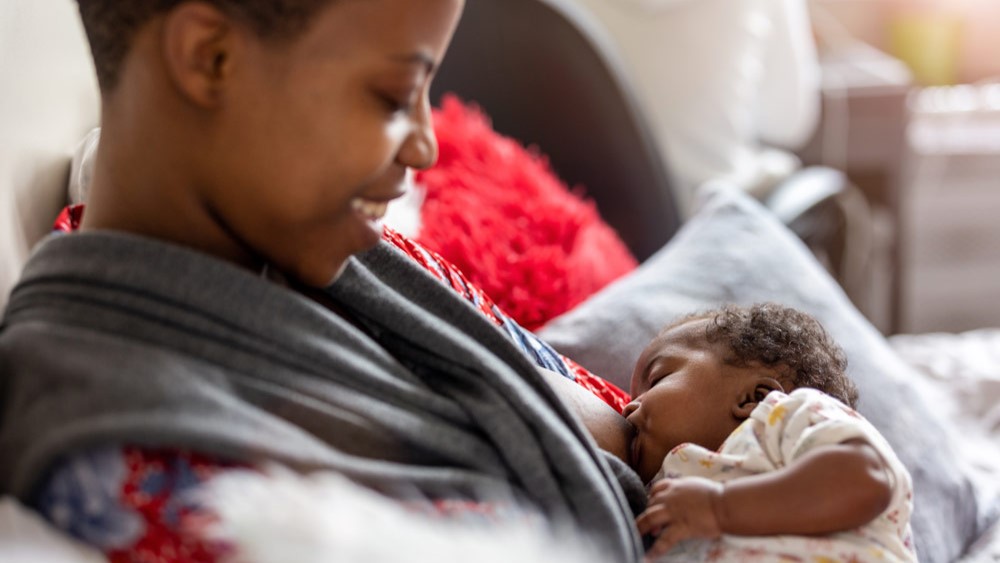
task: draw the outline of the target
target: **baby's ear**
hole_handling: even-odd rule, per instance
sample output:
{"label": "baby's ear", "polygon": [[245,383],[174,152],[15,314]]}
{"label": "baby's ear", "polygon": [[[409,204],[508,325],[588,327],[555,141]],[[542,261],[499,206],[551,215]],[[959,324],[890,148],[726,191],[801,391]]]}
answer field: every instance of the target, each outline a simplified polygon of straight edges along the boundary
{"label": "baby's ear", "polygon": [[759,401],[753,399],[751,395],[744,395],[732,406],[732,415],[738,420],[742,421],[747,419],[755,408],[759,405]]}
{"label": "baby's ear", "polygon": [[733,416],[739,420],[743,420],[747,419],[755,408],[773,391],[783,391],[785,390],[781,383],[775,379],[770,377],[762,376],[763,377],[750,378],[741,390],[739,397],[732,409]]}

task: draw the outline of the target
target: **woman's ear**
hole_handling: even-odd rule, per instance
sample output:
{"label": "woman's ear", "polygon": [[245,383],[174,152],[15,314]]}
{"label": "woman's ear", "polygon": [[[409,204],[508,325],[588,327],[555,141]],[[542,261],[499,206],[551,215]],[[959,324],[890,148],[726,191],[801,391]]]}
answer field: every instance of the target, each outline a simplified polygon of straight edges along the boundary
{"label": "woman's ear", "polygon": [[236,41],[236,33],[229,16],[214,6],[201,2],[183,2],[168,12],[164,18],[162,30],[162,45],[167,72],[181,94],[195,105],[207,108],[217,106],[221,99],[222,85],[231,72]]}

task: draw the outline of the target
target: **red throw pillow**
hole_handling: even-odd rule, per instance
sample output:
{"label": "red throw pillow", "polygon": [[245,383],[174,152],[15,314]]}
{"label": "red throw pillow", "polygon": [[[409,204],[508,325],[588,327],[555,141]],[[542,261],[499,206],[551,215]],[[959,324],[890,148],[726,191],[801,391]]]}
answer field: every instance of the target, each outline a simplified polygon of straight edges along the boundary
{"label": "red throw pillow", "polygon": [[434,114],[434,125],[440,148],[438,164],[418,174],[417,181],[428,189],[421,213],[422,228],[417,240],[456,265],[521,325],[533,331],[552,318],[568,310],[615,279],[635,269],[637,263],[617,234],[601,219],[593,203],[582,198],[582,188],[571,191],[552,173],[544,156],[496,133],[479,108],[469,107],[451,95]]}

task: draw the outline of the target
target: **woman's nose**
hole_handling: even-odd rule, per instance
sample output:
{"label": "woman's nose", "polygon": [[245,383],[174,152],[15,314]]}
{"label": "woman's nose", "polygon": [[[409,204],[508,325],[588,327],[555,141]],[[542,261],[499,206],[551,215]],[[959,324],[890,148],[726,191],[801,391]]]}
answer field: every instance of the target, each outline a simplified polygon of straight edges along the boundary
{"label": "woman's nose", "polygon": [[431,167],[437,161],[438,148],[435,135],[431,129],[426,131],[416,132],[409,137],[401,150],[400,159],[401,163],[410,168],[418,170],[423,170]]}
{"label": "woman's nose", "polygon": [[400,148],[398,160],[401,164],[412,169],[421,170],[429,168],[436,162],[438,155],[438,146],[436,136],[434,132],[429,104],[425,103],[418,111],[413,129]]}

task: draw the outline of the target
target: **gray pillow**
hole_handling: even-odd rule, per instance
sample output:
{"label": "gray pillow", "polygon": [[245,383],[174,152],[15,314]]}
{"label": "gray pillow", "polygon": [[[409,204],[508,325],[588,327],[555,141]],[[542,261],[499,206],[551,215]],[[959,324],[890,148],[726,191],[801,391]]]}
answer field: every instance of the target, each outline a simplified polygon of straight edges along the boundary
{"label": "gray pillow", "polygon": [[549,323],[539,334],[561,352],[626,389],[635,360],[646,344],[664,324],[683,314],[711,308],[724,303],[748,304],[773,300],[805,311],[815,316],[844,348],[850,361],[848,371],[861,392],[860,411],[884,434],[914,478],[915,506],[912,522],[920,561],[945,563],[956,560],[970,543],[996,519],[1000,501],[975,488],[967,465],[953,446],[954,429],[906,382],[915,375],[891,350],[882,336],[866,321],[800,241],[753,199],[733,190],[716,190],[671,242],[630,275],[612,284],[573,310]]}

